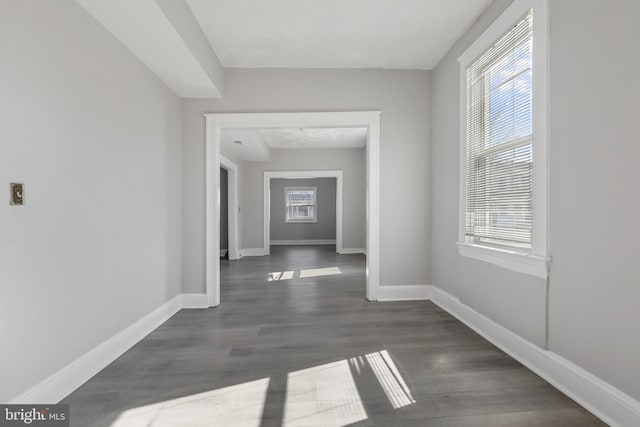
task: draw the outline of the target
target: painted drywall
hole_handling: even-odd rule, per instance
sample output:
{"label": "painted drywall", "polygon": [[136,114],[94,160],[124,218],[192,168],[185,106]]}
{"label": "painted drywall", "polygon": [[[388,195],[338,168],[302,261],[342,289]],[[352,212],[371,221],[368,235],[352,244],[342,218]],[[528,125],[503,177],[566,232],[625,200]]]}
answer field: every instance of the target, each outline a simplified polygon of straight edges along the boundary
{"label": "painted drywall", "polygon": [[455,245],[458,236],[459,182],[459,66],[457,58],[495,19],[510,4],[512,0],[495,0],[433,71],[432,126],[432,162],[431,166],[432,202],[431,280],[433,284],[458,297],[461,301],[536,344],[543,346],[545,341],[545,322],[546,280],[512,272],[490,264],[460,256]]}
{"label": "painted drywall", "polygon": [[[244,231],[242,248],[259,248],[263,246],[263,180],[265,171],[300,170],[343,170],[343,248],[364,248],[366,244],[366,149],[297,149],[285,150],[272,150],[270,162],[243,162],[243,172],[242,203],[244,207],[241,215]],[[335,240],[335,231],[331,238]]]}
{"label": "painted drywall", "polygon": [[220,249],[228,250],[228,172],[224,168],[220,168]]}
{"label": "painted drywall", "polygon": [[175,30],[180,36],[191,53],[201,66],[203,71],[207,74],[216,90],[222,97],[224,92],[224,68],[197,21],[186,1],[182,0],[155,0],[156,4],[161,8],[164,14]]}
{"label": "painted drywall", "polygon": [[[303,70],[268,69],[225,69],[225,98],[218,100],[185,99],[182,104],[183,134],[183,286],[184,292],[200,292],[204,291],[205,229],[205,129],[203,112],[289,112],[314,111],[381,110],[381,228],[381,284],[387,286],[429,283],[430,225],[430,126],[431,72],[425,71],[307,69]],[[244,234],[253,225],[243,222]],[[244,237],[242,242],[254,244],[253,238]],[[250,206],[241,206],[242,215]],[[407,208],[407,200],[411,200],[411,207]],[[420,190],[414,189],[417,182]]]}
{"label": "painted drywall", "polygon": [[[640,289],[635,268],[640,252],[640,229],[634,225],[640,206],[637,196],[637,174],[636,159],[640,157],[635,118],[640,90],[635,74],[640,64],[637,55],[628,55],[629,44],[620,41],[634,39],[634,19],[640,12],[640,3],[627,1],[565,0],[550,2],[550,253],[553,258],[549,286],[549,348],[635,398],[640,400],[640,383],[632,373],[640,372],[640,340],[634,339],[640,319],[638,308]],[[458,297],[466,304],[541,347],[545,342],[545,281],[459,256],[454,243],[457,239],[459,143],[459,70],[456,58],[510,4],[511,0],[496,0],[446,56],[433,72],[432,195],[432,283]],[[607,84],[593,84],[605,78]]]}
{"label": "painted drywall", "polygon": [[[336,178],[317,178],[315,179],[270,179],[270,240],[336,240]],[[306,223],[286,223],[286,202],[285,191],[286,187],[316,187],[316,205],[317,221]],[[360,206],[354,206],[362,213],[361,222],[365,223],[364,209],[366,200],[360,200]]]}
{"label": "painted drywall", "polygon": [[[0,333],[3,343],[0,353],[0,403],[9,401],[180,293],[180,137],[180,100],[120,43],[77,4],[69,0],[50,2],[26,0],[0,2],[0,94],[0,286]],[[23,182],[26,186],[26,205],[18,207],[8,205],[9,181]]]}
{"label": "painted drywall", "polygon": [[584,0],[550,1],[551,25],[551,125],[550,129],[551,141],[551,253],[553,257],[551,272],[549,318],[550,348],[640,401],[640,341],[638,337],[640,289],[638,262],[640,258],[640,229],[637,224],[640,207],[637,160],[640,156],[637,127],[638,101],[640,94],[637,72],[640,67],[640,58],[633,52],[637,35],[637,18],[640,14],[640,2]]}

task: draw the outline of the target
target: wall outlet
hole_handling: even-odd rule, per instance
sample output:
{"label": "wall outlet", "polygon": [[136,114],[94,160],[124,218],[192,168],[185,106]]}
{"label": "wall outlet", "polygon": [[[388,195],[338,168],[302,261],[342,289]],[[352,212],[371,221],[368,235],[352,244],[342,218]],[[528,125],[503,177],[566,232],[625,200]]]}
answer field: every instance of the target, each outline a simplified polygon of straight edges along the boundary
{"label": "wall outlet", "polygon": [[17,206],[24,205],[24,183],[10,183],[10,205]]}

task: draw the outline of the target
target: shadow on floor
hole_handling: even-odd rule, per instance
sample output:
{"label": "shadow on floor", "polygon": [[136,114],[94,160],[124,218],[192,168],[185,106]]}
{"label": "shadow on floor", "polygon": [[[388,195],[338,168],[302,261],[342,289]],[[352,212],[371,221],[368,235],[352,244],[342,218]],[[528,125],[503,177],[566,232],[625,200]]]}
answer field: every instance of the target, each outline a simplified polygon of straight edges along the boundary
{"label": "shadow on floor", "polygon": [[[80,427],[101,426],[309,426],[313,425],[402,426],[511,426],[584,426],[603,424],[568,398],[435,305],[425,301],[372,303],[365,301],[364,255],[336,255],[333,247],[273,247],[271,256],[245,258],[239,261],[221,261],[222,305],[215,309],[181,311],[64,400],[71,405],[71,425]],[[291,277],[281,274],[293,270]]]}

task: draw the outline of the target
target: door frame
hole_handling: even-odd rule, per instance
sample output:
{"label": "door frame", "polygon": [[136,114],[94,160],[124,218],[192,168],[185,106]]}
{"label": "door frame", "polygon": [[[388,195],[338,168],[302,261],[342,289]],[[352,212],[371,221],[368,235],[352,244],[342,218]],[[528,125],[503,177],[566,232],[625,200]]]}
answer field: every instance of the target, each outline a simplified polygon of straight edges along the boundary
{"label": "door frame", "polygon": [[238,239],[238,170],[237,166],[234,162],[222,155],[220,155],[220,166],[227,171],[228,181],[227,189],[228,201],[228,260],[236,260],[240,258]]}
{"label": "door frame", "polygon": [[343,246],[342,242],[343,232],[343,170],[301,170],[299,171],[264,171],[263,186],[263,250],[266,255],[270,255],[270,206],[271,202],[270,193],[270,181],[277,178],[290,179],[300,178],[302,179],[325,178],[336,178],[336,184],[336,253],[340,254],[343,253]]}
{"label": "door frame", "polygon": [[206,239],[205,252],[205,291],[209,308],[220,305],[220,266],[219,261],[220,207],[219,186],[220,182],[221,144],[221,129],[308,128],[337,127],[364,127],[368,128],[366,154],[367,163],[366,274],[366,298],[371,301],[377,301],[380,282],[380,119],[381,111],[351,111],[347,112],[306,112],[282,113],[204,113],[206,125],[205,150],[206,183],[205,188]]}

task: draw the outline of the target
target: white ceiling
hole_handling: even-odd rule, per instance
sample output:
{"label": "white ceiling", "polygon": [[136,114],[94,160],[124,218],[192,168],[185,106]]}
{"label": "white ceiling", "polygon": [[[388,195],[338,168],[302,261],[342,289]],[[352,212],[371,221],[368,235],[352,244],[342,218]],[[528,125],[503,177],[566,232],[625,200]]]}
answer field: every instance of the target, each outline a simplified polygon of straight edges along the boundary
{"label": "white ceiling", "polygon": [[303,129],[293,128],[286,129],[269,129],[261,130],[260,133],[269,147],[276,149],[307,148],[361,148],[366,146],[367,136],[367,128],[307,128]]}
{"label": "white ceiling", "polygon": [[433,69],[448,50],[492,0],[232,0],[186,0],[224,67],[336,68]]}
{"label": "white ceiling", "polygon": [[367,136],[367,128],[282,128],[280,129],[223,129],[221,133],[221,153],[235,161],[269,161],[271,149],[289,149],[362,148],[366,146]]}
{"label": "white ceiling", "polygon": [[221,97],[223,90],[223,68],[188,5],[182,1],[166,0],[148,0],[142,1],[120,0],[76,0],[80,5],[109,31],[177,94],[182,97]]}
{"label": "white ceiling", "polygon": [[[269,150],[258,130],[250,129],[223,129],[221,133],[221,153],[235,161],[269,161]],[[242,144],[234,143],[241,140]]]}

